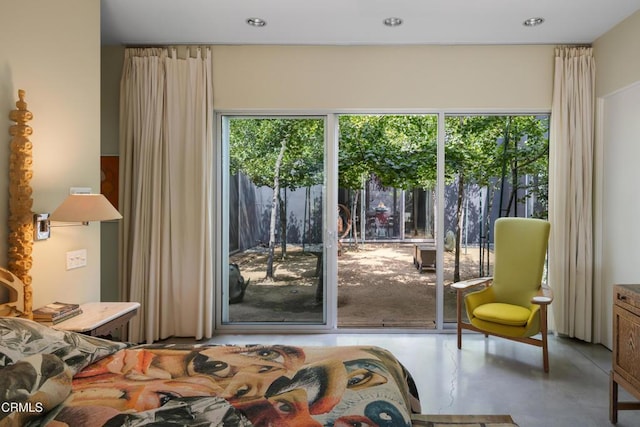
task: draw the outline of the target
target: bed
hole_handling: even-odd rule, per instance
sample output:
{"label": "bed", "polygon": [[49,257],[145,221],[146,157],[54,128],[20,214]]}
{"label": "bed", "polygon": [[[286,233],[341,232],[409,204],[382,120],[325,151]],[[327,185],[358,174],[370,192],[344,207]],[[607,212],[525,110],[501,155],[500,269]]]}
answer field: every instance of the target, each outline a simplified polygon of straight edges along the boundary
{"label": "bed", "polygon": [[0,425],[46,425],[53,420],[63,425],[76,426],[157,425],[161,423],[180,425],[303,426],[349,426],[353,425],[411,426],[411,414],[420,410],[412,378],[391,353],[379,347],[357,346],[329,347],[302,347],[275,345],[234,346],[230,345],[182,345],[160,344],[134,346],[66,331],[56,330],[27,319],[3,317],[0,321],[0,390],[4,390],[3,401],[13,403],[17,411],[0,411]]}
{"label": "bed", "polygon": [[[2,316],[0,320],[0,426],[141,426],[178,425],[201,426],[411,426],[411,415],[421,411],[414,380],[399,361],[387,350],[374,346],[300,347],[285,345],[208,345],[156,344],[134,345],[54,329],[22,317]],[[0,275],[1,283],[14,288],[20,286],[19,279],[5,280]]]}

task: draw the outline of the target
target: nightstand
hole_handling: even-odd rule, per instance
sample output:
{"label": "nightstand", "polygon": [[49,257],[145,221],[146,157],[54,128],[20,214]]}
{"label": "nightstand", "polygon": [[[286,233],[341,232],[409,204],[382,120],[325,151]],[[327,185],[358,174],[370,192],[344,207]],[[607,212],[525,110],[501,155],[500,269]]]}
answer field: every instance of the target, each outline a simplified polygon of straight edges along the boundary
{"label": "nightstand", "polygon": [[117,329],[124,327],[131,318],[136,315],[141,303],[137,302],[92,302],[81,304],[82,313],[76,316],[52,326],[54,328],[69,331],[77,332],[92,336],[109,336]]}
{"label": "nightstand", "polygon": [[[640,410],[640,285],[615,285],[614,287],[612,368],[610,380],[610,422],[616,425],[618,410]],[[639,400],[619,402],[618,385],[623,386],[629,393]]]}

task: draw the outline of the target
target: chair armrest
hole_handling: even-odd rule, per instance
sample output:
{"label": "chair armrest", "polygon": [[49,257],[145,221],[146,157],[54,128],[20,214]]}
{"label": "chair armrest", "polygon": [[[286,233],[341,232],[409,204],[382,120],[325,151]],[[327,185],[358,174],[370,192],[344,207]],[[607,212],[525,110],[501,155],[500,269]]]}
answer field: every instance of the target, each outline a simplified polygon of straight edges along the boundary
{"label": "chair armrest", "polygon": [[450,285],[452,287],[457,290],[463,290],[477,286],[489,284],[493,279],[493,277],[480,277],[482,278],[471,279],[454,283]]}
{"label": "chair armrest", "polygon": [[551,289],[546,287],[541,286],[539,289],[537,294],[531,299],[531,303],[536,304],[542,305],[546,305],[550,304],[553,300],[553,293]]}

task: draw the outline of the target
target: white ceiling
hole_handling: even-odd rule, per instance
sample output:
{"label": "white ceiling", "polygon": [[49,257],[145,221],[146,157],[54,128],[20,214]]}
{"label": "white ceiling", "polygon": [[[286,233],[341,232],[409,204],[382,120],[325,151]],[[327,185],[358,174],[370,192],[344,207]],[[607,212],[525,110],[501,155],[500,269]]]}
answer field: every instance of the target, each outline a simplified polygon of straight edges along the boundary
{"label": "white ceiling", "polygon": [[[272,44],[325,45],[461,44],[583,44],[590,43],[640,8],[640,0],[101,0],[101,22],[102,44],[150,45],[163,44]],[[524,27],[522,21],[533,17],[542,17],[546,21],[539,27]],[[403,19],[403,25],[396,27],[386,27],[382,21],[389,16]],[[259,16],[268,24],[259,28],[248,26],[246,19]]]}

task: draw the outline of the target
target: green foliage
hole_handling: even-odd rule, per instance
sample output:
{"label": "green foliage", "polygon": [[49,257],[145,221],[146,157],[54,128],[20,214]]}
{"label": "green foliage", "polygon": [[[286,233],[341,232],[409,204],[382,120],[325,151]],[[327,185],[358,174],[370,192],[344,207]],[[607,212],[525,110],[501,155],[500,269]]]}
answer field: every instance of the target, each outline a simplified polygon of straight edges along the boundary
{"label": "green foliage", "polygon": [[423,188],[432,188],[436,181],[437,123],[437,117],[430,115],[364,115],[352,116],[344,115],[339,118],[340,133],[339,150],[339,187],[347,189],[362,189],[363,182],[371,175],[375,175],[383,186],[404,189],[416,187]]}
{"label": "green foliage", "polygon": [[[535,195],[539,205],[538,216],[546,217],[547,207],[548,173],[548,117],[529,116],[450,116],[446,118],[445,153],[445,176],[448,183],[462,175],[466,183],[474,183],[482,187],[496,188],[501,183],[500,176],[511,184],[513,193],[526,187],[528,198]],[[528,175],[534,178],[526,185],[516,178]]]}
{"label": "green foliage", "polygon": [[229,120],[230,175],[241,172],[248,176],[255,185],[273,188],[275,173],[276,160],[283,140],[286,140],[286,149],[280,171],[280,187],[291,189],[315,185],[323,183],[324,147],[324,121],[319,119],[239,118]]}
{"label": "green foliage", "polygon": [[[546,215],[546,197],[548,182],[548,117],[486,115],[482,116],[447,116],[445,127],[445,178],[447,185],[462,176],[465,183],[473,183],[483,187],[495,187],[497,179],[504,176],[517,190],[521,185],[515,177],[527,175],[534,177],[527,189],[528,198],[535,195],[538,202],[543,204],[540,215]],[[437,168],[437,115],[341,115],[339,119],[340,133],[338,158],[339,188],[359,190],[370,176],[375,176],[382,186],[402,189],[435,187]],[[286,149],[280,172],[280,184],[282,188],[294,189],[323,183],[324,149],[324,123],[323,119],[257,118],[232,118],[230,122],[230,173],[244,172],[257,186],[273,187],[276,160],[282,141],[286,140]]]}

